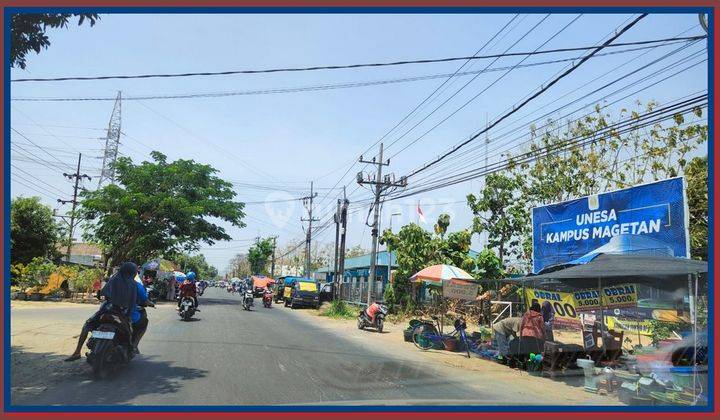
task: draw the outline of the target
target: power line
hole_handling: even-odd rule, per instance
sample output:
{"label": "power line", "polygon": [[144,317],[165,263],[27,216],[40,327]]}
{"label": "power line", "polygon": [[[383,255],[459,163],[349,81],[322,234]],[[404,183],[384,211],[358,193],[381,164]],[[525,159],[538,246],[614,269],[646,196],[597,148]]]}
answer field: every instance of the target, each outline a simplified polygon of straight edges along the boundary
{"label": "power line", "polygon": [[[247,70],[237,70],[210,72],[200,72],[178,73],[123,75],[93,76],[79,76],[44,78],[28,78],[12,79],[11,82],[45,82],[68,81],[84,81],[120,79],[176,78],[181,77],[210,76],[217,76],[241,74],[258,74],[288,72],[298,72],[326,70],[353,69],[357,68],[380,67],[398,66],[414,64],[424,64],[441,63],[457,61],[476,60],[505,57],[537,55],[588,50],[598,48],[598,46],[582,46],[584,47],[560,48],[541,51],[483,55],[459,57],[448,57],[444,58],[411,60],[354,64],[280,68]],[[614,47],[649,44],[677,40],[672,38],[667,38],[660,40],[649,40],[615,44]],[[696,39],[704,38],[707,36],[698,36],[696,37],[686,37]]]}
{"label": "power line", "polygon": [[[475,100],[510,73],[516,69],[516,66],[513,66],[487,86],[467,101],[454,111],[438,122],[427,130],[421,135],[409,143],[390,157],[393,158],[423,138],[428,134],[444,123],[453,116]],[[564,31],[571,25],[580,18],[579,14],[577,17],[563,27],[540,45],[538,49],[545,45]],[[423,122],[439,108],[437,108],[400,137],[391,143],[389,146],[390,147]],[[451,99],[460,91],[447,98],[443,105]],[[520,65],[527,57],[516,64]],[[524,36],[526,36],[535,28],[533,28]],[[543,22],[541,21],[538,25]]]}
{"label": "power line", "polygon": [[568,75],[574,71],[591,57],[601,50],[609,45],[615,40],[648,15],[644,13],[624,27],[604,43],[591,52],[577,63],[557,77],[548,84],[526,99],[510,111],[499,118],[475,135],[464,141],[457,146],[422,167],[411,172],[408,177],[413,176],[425,170],[443,160],[443,159],[477,138],[482,134],[488,131],[513,114],[521,109],[527,104],[540,95]]}
{"label": "power line", "polygon": [[553,153],[568,150],[572,148],[584,146],[597,141],[597,136],[611,132],[620,134],[641,128],[653,125],[661,121],[672,118],[677,114],[683,114],[707,106],[707,93],[663,108],[657,108],[642,115],[637,118],[631,118],[606,126],[602,131],[594,132],[592,136],[578,136],[568,139],[564,143],[525,153],[514,157],[503,162],[494,163],[488,166],[469,170],[459,174],[443,178],[436,178],[429,182],[387,199],[393,200],[414,195],[433,190],[443,188],[506,169],[510,163],[519,164],[530,162],[538,157],[547,156]]}
{"label": "power line", "polygon": [[[666,54],[661,57],[630,72],[572,101],[544,114],[525,124],[501,134],[494,139],[495,142],[522,129],[529,123],[540,121],[548,116],[612,85],[674,54],[685,47],[682,47]],[[660,75],[667,71],[700,54],[703,51],[698,51],[661,69],[616,89],[612,92],[585,104],[555,119],[560,120],[592,105],[607,99],[619,93],[623,93],[633,86],[644,81]],[[477,145],[469,149],[462,155],[456,155],[446,160],[443,164],[447,166],[451,163],[462,168],[464,164],[457,160],[459,159],[469,165],[478,157],[469,154],[475,152],[482,153],[481,146]],[[670,75],[641,88],[637,89],[610,103],[603,105],[602,109],[610,106],[671,78],[701,63],[702,61],[684,68]],[[427,175],[415,183],[431,178],[441,171],[437,171]],[[538,130],[548,126],[549,121],[535,128]],[[507,143],[512,144],[524,136],[520,136]],[[504,150],[507,151],[519,147],[522,143]],[[593,113],[591,112],[582,115],[577,119],[581,119]],[[493,151],[500,150],[496,147]]]}
{"label": "power line", "polygon": [[58,159],[52,154],[50,153],[41,146],[40,146],[34,142],[29,138],[22,133],[13,127],[10,127],[12,131],[13,131],[32,144],[38,148],[53,159],[58,162],[62,165],[67,167],[68,168],[73,169],[72,166]]}
{"label": "power line", "polygon": [[[428,103],[439,90],[449,82],[452,77],[450,77],[442,83],[436,88],[417,105],[396,124],[371,145],[359,154],[361,155],[366,153],[369,151],[379,143],[383,141],[388,135],[394,131],[406,121],[421,108],[424,104]],[[476,52],[473,56],[476,56],[504,31],[517,17],[517,14],[502,27],[486,42]],[[335,185],[336,186],[341,182],[358,162],[354,158],[349,167]],[[470,60],[466,60],[456,71],[455,73],[459,72]],[[322,202],[326,200],[329,194],[326,194],[321,201]],[[364,170],[369,165],[365,164],[360,170]],[[359,183],[355,189],[359,188]],[[507,48],[505,52],[510,51]],[[487,69],[488,65],[483,71]],[[349,194],[351,195],[355,190]]]}
{"label": "power line", "polygon": [[[155,95],[132,95],[123,97],[123,101],[142,100],[160,100],[193,99],[280,94],[286,94],[308,92],[320,92],[332,90],[357,88],[432,80],[437,79],[454,79],[466,76],[497,72],[515,68],[528,68],[577,61],[583,56],[575,56],[568,58],[541,61],[511,66],[489,67],[482,70],[426,75],[411,77],[325,84],[291,87],[230,91],[186,93]],[[20,102],[89,102],[114,101],[115,97],[103,96],[82,96],[80,97],[23,97],[11,98],[11,101]],[[595,58],[628,53],[643,50],[647,50],[663,46],[696,41],[688,41],[682,40],[655,45],[632,48],[598,54],[592,58]],[[93,138],[77,136],[60,136],[62,137]],[[426,103],[421,101],[418,107]],[[402,119],[398,125],[406,120]]]}

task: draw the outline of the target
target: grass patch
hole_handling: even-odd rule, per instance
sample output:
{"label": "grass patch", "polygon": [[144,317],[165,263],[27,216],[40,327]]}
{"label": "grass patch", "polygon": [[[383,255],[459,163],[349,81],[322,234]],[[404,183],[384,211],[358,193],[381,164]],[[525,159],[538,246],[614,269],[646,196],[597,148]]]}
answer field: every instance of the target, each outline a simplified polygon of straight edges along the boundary
{"label": "grass patch", "polygon": [[353,319],[357,317],[359,310],[355,305],[347,304],[346,302],[339,300],[335,300],[324,306],[320,308],[319,315],[324,316],[335,319]]}

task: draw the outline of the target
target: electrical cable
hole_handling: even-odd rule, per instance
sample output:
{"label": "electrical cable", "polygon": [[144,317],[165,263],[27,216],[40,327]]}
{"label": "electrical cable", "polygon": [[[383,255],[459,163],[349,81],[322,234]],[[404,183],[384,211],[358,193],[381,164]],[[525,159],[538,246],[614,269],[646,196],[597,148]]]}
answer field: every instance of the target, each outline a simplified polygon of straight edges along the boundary
{"label": "electrical cable", "polygon": [[516,112],[523,108],[528,103],[549,89],[558,82],[570,74],[598,52],[605,48],[647,16],[647,13],[644,13],[623,28],[606,42],[599,46],[570,68],[534,94],[529,97],[522,102],[511,111],[505,114],[477,134],[462,142],[456,147],[407,175],[408,178],[416,175],[441,161],[446,157],[450,155],[477,138],[482,134],[488,131]]}
{"label": "electrical cable", "polygon": [[[585,46],[581,47],[561,48],[532,52],[520,52],[505,54],[494,54],[478,56],[453,57],[385,62],[365,63],[355,64],[281,68],[246,70],[237,70],[210,72],[198,72],[151,74],[121,75],[95,76],[77,76],[42,78],[27,78],[11,79],[12,83],[26,82],[86,81],[120,79],[176,78],[181,77],[208,76],[218,76],[242,74],[260,74],[286,72],[299,72],[323,70],[355,69],[360,68],[398,66],[414,64],[427,64],[471,60],[476,60],[505,57],[546,54],[588,50],[596,48],[598,46]],[[614,44],[614,47],[649,44],[677,40],[670,38],[659,40],[648,40]],[[703,35],[696,37],[697,39],[707,37]]]}

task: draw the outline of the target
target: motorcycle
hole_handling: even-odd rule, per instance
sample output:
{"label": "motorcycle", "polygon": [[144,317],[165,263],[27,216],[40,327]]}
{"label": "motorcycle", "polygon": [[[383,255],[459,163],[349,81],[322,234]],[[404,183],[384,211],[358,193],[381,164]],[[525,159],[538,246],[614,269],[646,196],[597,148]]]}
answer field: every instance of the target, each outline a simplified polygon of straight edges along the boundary
{"label": "motorcycle", "polygon": [[263,304],[265,308],[270,308],[272,304],[273,295],[272,292],[268,291],[266,291],[263,295]]}
{"label": "motorcycle", "polygon": [[195,303],[192,297],[186,296],[180,300],[179,314],[182,320],[189,321],[196,312]]}
{"label": "motorcycle", "polygon": [[86,354],[87,362],[91,365],[94,377],[98,379],[105,379],[115,372],[120,365],[126,364],[135,356],[132,346],[130,321],[120,309],[112,306],[100,318],[100,323],[96,330],[91,332],[91,337],[88,341],[87,346],[90,351]]}
{"label": "motorcycle", "polygon": [[384,320],[388,312],[388,308],[382,304],[377,304],[379,308],[378,312],[376,313],[374,322],[371,321],[371,317],[367,314],[367,310],[361,310],[357,318],[357,323],[358,329],[363,329],[367,327],[375,328],[380,334],[383,330],[384,324]]}
{"label": "motorcycle", "polygon": [[252,306],[254,306],[254,298],[252,290],[245,290],[243,297],[243,309],[246,310],[250,311]]}

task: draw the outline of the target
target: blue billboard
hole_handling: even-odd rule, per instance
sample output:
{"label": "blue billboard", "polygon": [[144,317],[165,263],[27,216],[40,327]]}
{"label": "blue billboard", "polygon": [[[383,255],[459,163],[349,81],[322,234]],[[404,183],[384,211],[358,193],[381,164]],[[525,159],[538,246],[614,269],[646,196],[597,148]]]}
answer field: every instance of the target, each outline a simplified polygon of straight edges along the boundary
{"label": "blue billboard", "polygon": [[644,253],[689,258],[688,219],[685,194],[684,178],[678,177],[621,190],[589,196],[565,202],[534,208],[532,212],[533,232],[533,271],[537,273],[547,267],[559,264],[587,262],[601,253]]}

